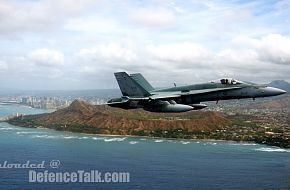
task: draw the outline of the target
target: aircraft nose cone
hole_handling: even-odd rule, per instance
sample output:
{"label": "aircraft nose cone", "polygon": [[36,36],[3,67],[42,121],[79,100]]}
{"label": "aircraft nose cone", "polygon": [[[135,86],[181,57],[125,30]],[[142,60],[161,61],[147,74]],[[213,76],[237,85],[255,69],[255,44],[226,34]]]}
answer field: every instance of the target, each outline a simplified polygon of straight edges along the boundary
{"label": "aircraft nose cone", "polygon": [[270,87],[266,87],[265,90],[265,94],[267,94],[269,96],[273,96],[280,95],[285,93],[287,92],[283,90],[278,88]]}

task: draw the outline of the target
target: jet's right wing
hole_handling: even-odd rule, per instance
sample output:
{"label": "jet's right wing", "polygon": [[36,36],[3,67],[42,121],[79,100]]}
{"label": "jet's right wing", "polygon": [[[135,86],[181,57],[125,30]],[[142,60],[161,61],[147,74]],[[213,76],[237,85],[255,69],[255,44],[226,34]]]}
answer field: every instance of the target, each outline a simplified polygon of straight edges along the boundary
{"label": "jet's right wing", "polygon": [[181,95],[193,95],[204,94],[213,92],[226,91],[238,89],[240,89],[243,87],[228,87],[226,88],[220,88],[208,89],[194,90],[190,90],[192,91],[182,93]]}
{"label": "jet's right wing", "polygon": [[208,89],[197,90],[193,90],[186,92],[164,92],[158,93],[156,92],[150,96],[146,97],[131,98],[131,97],[128,99],[137,101],[140,100],[168,100],[178,98],[182,96],[193,95],[197,95],[209,93],[214,92],[227,91],[237,89],[241,89],[241,87],[230,87],[226,88],[222,88]]}

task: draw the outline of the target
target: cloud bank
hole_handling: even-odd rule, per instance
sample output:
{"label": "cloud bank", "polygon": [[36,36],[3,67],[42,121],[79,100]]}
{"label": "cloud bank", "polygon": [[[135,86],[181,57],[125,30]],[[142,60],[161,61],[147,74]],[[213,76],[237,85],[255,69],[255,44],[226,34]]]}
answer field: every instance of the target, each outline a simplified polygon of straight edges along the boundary
{"label": "cloud bank", "polygon": [[104,88],[117,88],[113,73],[117,71],[140,72],[155,86],[166,86],[176,82],[180,84],[186,84],[205,81],[226,76],[254,82],[265,83],[275,79],[282,79],[290,81],[290,36],[289,31],[290,5],[289,1],[269,2],[243,2],[213,1],[196,2],[186,1],[169,1],[165,0],[141,2],[137,1],[111,1],[75,0],[71,1],[65,0],[56,1],[40,0],[10,1],[2,0],[0,4],[0,79],[5,82],[0,87],[10,87],[22,89],[81,89]]}

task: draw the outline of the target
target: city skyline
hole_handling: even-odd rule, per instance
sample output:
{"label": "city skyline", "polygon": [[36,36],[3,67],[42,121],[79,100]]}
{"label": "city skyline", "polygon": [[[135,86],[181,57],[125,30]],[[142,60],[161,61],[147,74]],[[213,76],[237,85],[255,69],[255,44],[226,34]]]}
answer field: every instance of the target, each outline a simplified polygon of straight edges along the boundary
{"label": "city skyline", "polygon": [[289,23],[290,13],[290,1],[171,1],[167,0],[143,1],[126,1],[60,0],[29,0],[21,1],[17,0],[9,1],[0,1],[0,51],[0,78],[1,82],[0,89],[56,90],[97,89],[108,89],[117,88],[113,73],[118,71],[141,72],[155,86],[171,86],[175,81],[178,85],[189,83],[199,83],[226,76],[248,81],[267,83],[277,79],[290,81],[290,27]]}

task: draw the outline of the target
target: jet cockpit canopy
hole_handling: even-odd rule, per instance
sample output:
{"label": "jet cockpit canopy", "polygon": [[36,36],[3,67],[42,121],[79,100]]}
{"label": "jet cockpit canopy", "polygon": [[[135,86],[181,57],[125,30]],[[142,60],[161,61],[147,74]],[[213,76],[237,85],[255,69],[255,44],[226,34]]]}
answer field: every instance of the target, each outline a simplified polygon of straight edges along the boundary
{"label": "jet cockpit canopy", "polygon": [[219,79],[211,81],[209,82],[214,83],[226,84],[231,85],[242,84],[244,83],[240,81],[232,78],[221,78],[223,79]]}

